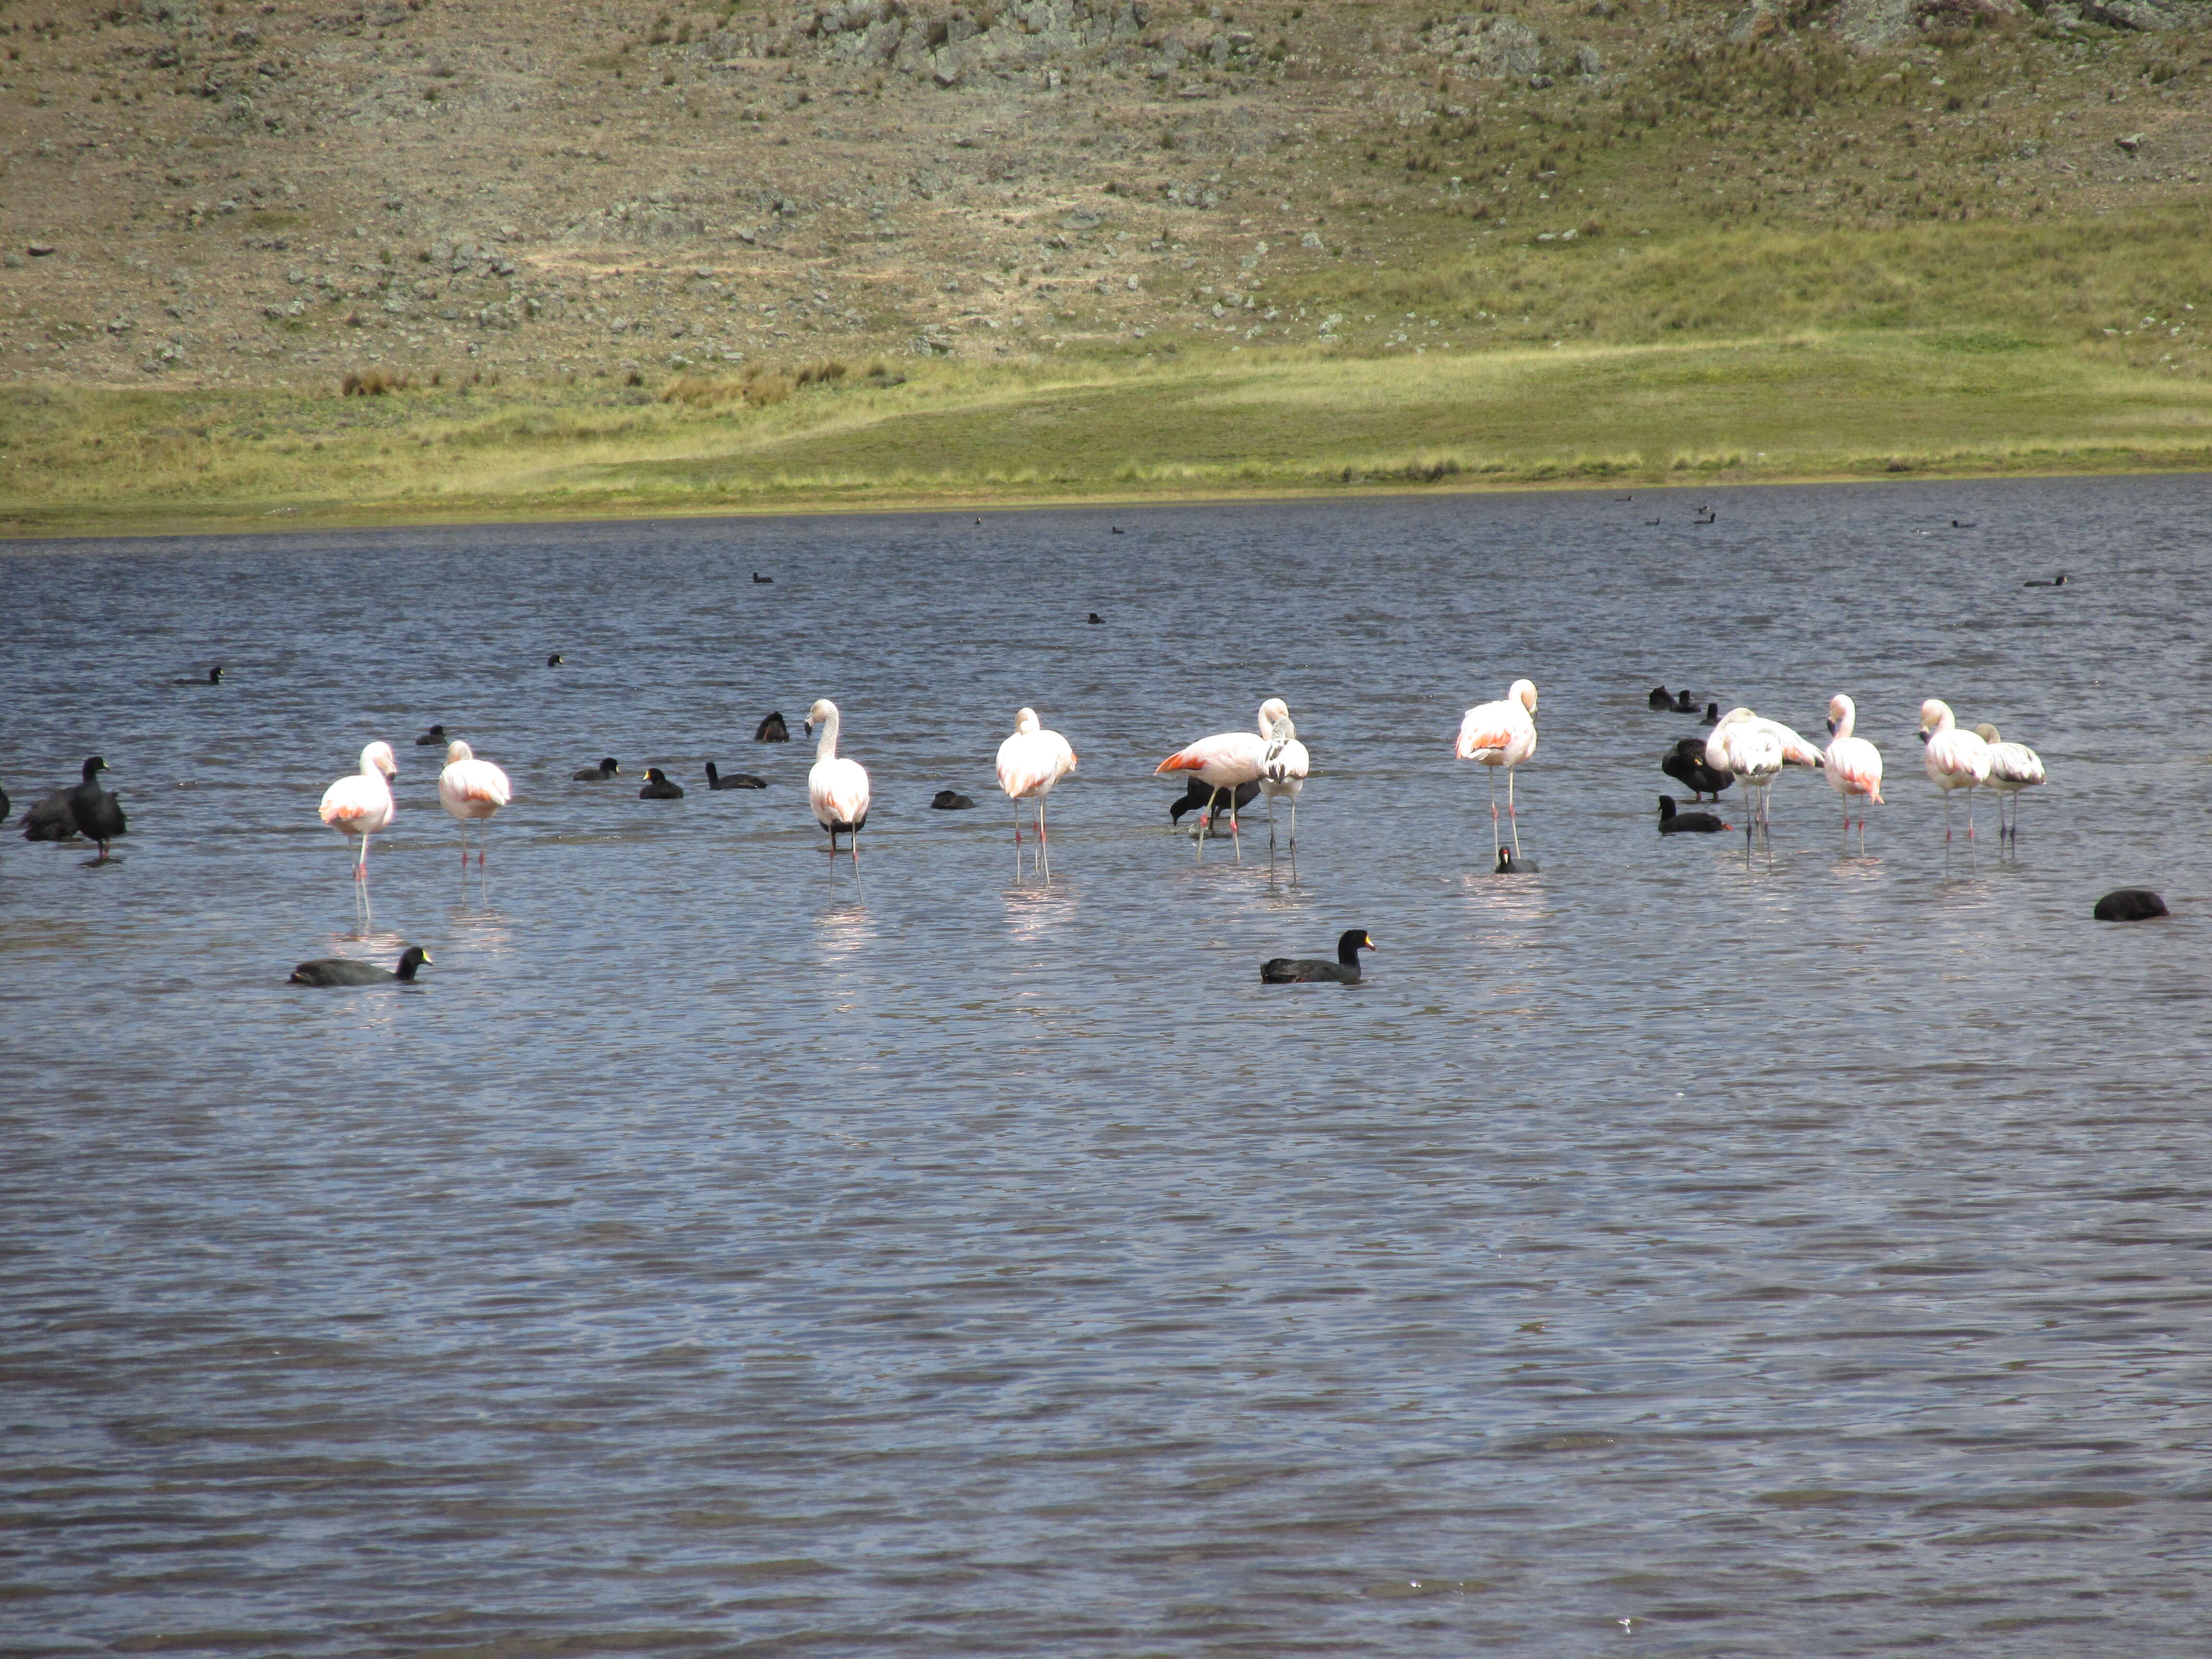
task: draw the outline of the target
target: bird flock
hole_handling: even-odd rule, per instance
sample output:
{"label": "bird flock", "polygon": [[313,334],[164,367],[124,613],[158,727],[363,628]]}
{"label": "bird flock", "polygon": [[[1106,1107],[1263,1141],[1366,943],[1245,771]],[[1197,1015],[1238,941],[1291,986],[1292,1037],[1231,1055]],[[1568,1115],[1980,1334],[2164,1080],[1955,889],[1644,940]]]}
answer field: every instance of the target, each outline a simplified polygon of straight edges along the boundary
{"label": "bird flock", "polygon": [[[1763,836],[1771,849],[1771,787],[1790,767],[1820,771],[1839,799],[1846,849],[1855,824],[1861,853],[1866,847],[1866,806],[1885,805],[1883,756],[1856,732],[1856,703],[1840,692],[1829,700],[1826,746],[1748,708],[1705,704],[1705,735],[1679,739],[1660,759],[1661,771],[1690,790],[1692,808],[1742,787],[1747,852]],[[1241,811],[1262,796],[1267,802],[1270,858],[1278,846],[1277,807],[1286,809],[1286,846],[1296,860],[1297,803],[1311,775],[1311,758],[1284,699],[1271,696],[1259,705],[1255,728],[1218,732],[1184,745],[1158,762],[1155,775],[1179,776],[1188,787],[1170,809],[1172,823],[1194,810],[1201,814],[1191,837],[1200,860],[1223,814],[1241,861]],[[1963,730],[1948,702],[1931,697],[1918,710],[1924,772],[1944,801],[1946,847],[1953,840],[1952,799],[1965,792],[1967,840],[1974,840],[1973,794],[1986,788],[1997,797],[2000,847],[2017,844],[2020,794],[2046,781],[2046,767],[2032,747],[2003,739],[1993,724]],[[1467,708],[1453,744],[1455,757],[1482,766],[1488,779],[1495,869],[1501,875],[1538,871],[1522,848],[1515,775],[1538,753],[1538,687],[1526,678],[1513,680],[1503,697]],[[1025,706],[996,752],[996,781],[1012,807],[1016,872],[1050,879],[1048,797],[1079,765],[1073,744]],[[807,780],[807,803],[835,857],[842,836],[857,879],[872,794],[868,769],[838,751],[843,720],[836,703],[824,697],[810,706],[803,727],[817,745]],[[353,843],[352,875],[358,914],[368,920],[370,841],[394,823],[397,758],[391,743],[375,739],[361,749],[356,770],[331,782],[318,806],[321,822]],[[435,724],[416,738],[416,746],[444,746],[438,799],[459,827],[464,876],[471,861],[470,830],[481,883],[490,821],[515,798],[508,774]],[[24,836],[33,841],[88,838],[104,863],[127,823],[116,795],[100,786],[104,759],[87,758],[79,784],[49,794],[23,814]],[[1364,929],[1344,933],[1337,961],[1278,959],[1265,965],[1267,981],[1357,982],[1358,951],[1375,948]],[[1673,795],[1659,796],[1660,834],[1716,833],[1733,827],[1713,812],[1680,810]],[[350,979],[322,963],[303,963],[294,981],[310,984],[407,981],[426,957],[411,949],[398,975]],[[765,789],[767,780],[748,773],[723,775],[711,761],[705,768],[710,790]],[[657,767],[647,769],[641,799],[679,799],[684,787]],[[1696,713],[1695,697],[1658,685],[1647,699],[1653,712]],[[574,782],[607,782],[621,775],[619,759],[608,756],[571,774]],[[757,742],[790,741],[784,716],[772,711],[754,729]],[[931,804],[946,811],[974,806],[970,798],[945,789]],[[222,685],[221,668],[177,685]],[[1501,770],[1507,783],[1502,818],[1496,785]]]}

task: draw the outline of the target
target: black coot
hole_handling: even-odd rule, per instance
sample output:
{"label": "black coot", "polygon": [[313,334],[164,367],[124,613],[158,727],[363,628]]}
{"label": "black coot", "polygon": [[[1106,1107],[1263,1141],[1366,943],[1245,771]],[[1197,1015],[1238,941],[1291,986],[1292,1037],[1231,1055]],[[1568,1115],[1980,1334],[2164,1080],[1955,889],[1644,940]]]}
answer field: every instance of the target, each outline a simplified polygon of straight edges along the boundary
{"label": "black coot", "polygon": [[950,811],[966,810],[975,807],[975,803],[970,797],[950,789],[944,789],[938,792],[932,799],[931,807],[934,810]]}
{"label": "black coot", "polygon": [[419,968],[433,961],[424,948],[410,945],[401,954],[396,971],[388,971],[356,960],[333,957],[310,960],[296,965],[287,983],[318,987],[357,986],[413,982]]}
{"label": "black coot", "polygon": [[4,788],[0,788],[0,823],[4,823],[9,815],[11,804]]}
{"label": "black coot", "polygon": [[2136,921],[2167,916],[2171,914],[2162,898],[2154,890],[2143,888],[2123,888],[2106,894],[2095,902],[2093,911],[2093,918],[2102,921]]}
{"label": "black coot", "polygon": [[620,774],[619,762],[615,757],[608,757],[594,766],[580,769],[572,774],[572,781],[609,781]]}
{"label": "black coot", "polygon": [[680,785],[667,778],[660,768],[649,768],[647,775],[647,781],[639,793],[640,799],[672,799],[683,798],[685,793]]}
{"label": "black coot", "polygon": [[1095,611],[1088,612],[1087,622],[1088,625],[1103,625],[1104,620],[1102,615]]}
{"label": "black coot", "polygon": [[710,761],[706,763],[705,769],[712,790],[762,789],[768,787],[767,780],[754,775],[738,773],[725,778],[720,775],[716,763]]}
{"label": "black coot", "polygon": [[1503,875],[1540,872],[1540,866],[1536,860],[1520,856],[1509,848],[1500,848],[1493,873]]}
{"label": "black coot", "polygon": [[[1207,785],[1198,779],[1188,781],[1184,795],[1169,805],[1171,822],[1177,824],[1183,815],[1193,811],[1207,810],[1208,832],[1212,833],[1212,822],[1231,808],[1231,794],[1225,787]],[[1240,813],[1261,792],[1257,781],[1238,785],[1234,791],[1234,808]]]}
{"label": "black coot", "polygon": [[198,686],[222,684],[224,671],[222,665],[218,665],[210,668],[205,677],[179,678],[172,682],[176,686]]}
{"label": "black coot", "polygon": [[1679,690],[1672,707],[1674,712],[1694,714],[1698,711],[1698,703],[1687,690]]}
{"label": "black coot", "polygon": [[1689,789],[1695,799],[1709,793],[1717,800],[1720,792],[1734,786],[1734,775],[1711,766],[1705,758],[1705,740],[1698,737],[1679,739],[1673,750],[1661,759],[1662,771]]}
{"label": "black coot", "polygon": [[563,654],[555,652],[548,656],[545,665],[549,667],[556,667],[563,665],[565,660]]}
{"label": "black coot", "polygon": [[1719,720],[1719,710],[1717,702],[1708,702],[1703,719],[1703,724],[1709,726],[1717,726]]}
{"label": "black coot", "polygon": [[1269,960],[1261,965],[1261,976],[1262,983],[1358,983],[1362,976],[1358,951],[1376,948],[1366,930],[1353,927],[1340,935],[1336,961],[1281,957]]}
{"label": "black coot", "polygon": [[55,791],[27,808],[21,819],[26,840],[34,842],[64,842],[75,839],[77,832],[70,805],[70,789]]}
{"label": "black coot", "polygon": [[771,711],[757,724],[753,739],[757,742],[770,743],[790,742],[790,734],[783,716],[777,711]]}
{"label": "black coot", "polygon": [[1711,833],[1728,830],[1730,826],[1713,814],[1701,811],[1680,812],[1674,797],[1668,795],[1660,795],[1658,831],[1663,835],[1684,833]]}
{"label": "black coot", "polygon": [[434,724],[429,727],[414,741],[416,746],[444,745],[449,741],[442,724]]}
{"label": "black coot", "polygon": [[1670,710],[1673,706],[1673,695],[1662,684],[1654,688],[1648,696],[1648,705],[1650,709],[1662,712]]}
{"label": "black coot", "polygon": [[774,578],[763,575],[757,572],[753,572],[751,575],[751,580],[754,584],[765,585],[769,585],[773,583]]}
{"label": "black coot", "polygon": [[2058,574],[2052,579],[2030,580],[2023,583],[2023,586],[2032,587],[2067,586],[2069,579],[2063,572]]}
{"label": "black coot", "polygon": [[126,834],[127,822],[115,794],[100,787],[95,775],[107,769],[103,758],[96,756],[87,758],[82,769],[82,781],[66,797],[76,831],[98,844],[100,862],[108,860],[110,841]]}

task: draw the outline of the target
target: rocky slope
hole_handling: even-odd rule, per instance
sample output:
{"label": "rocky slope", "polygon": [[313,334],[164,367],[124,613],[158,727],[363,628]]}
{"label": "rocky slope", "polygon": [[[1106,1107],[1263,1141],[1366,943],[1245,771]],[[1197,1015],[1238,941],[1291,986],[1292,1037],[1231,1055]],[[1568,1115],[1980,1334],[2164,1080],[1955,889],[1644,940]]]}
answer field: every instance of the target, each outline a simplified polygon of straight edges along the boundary
{"label": "rocky slope", "polygon": [[1333,298],[1377,270],[1478,264],[1504,246],[1583,236],[1694,236],[1715,224],[1875,226],[1948,218],[2087,215],[2197,194],[2212,150],[2203,7],[2175,0],[1840,0],[1840,3],[1530,3],[1450,15],[1395,3],[1183,5],[1159,0],[1050,0],[946,6],[926,0],[635,10],[580,0],[453,0],[250,5],[152,0],[0,11],[0,379],[133,385],[277,381],[319,388],[370,366],[412,376],[611,377],[914,354],[1022,358],[1073,349],[1471,343],[1474,314],[1374,315]]}

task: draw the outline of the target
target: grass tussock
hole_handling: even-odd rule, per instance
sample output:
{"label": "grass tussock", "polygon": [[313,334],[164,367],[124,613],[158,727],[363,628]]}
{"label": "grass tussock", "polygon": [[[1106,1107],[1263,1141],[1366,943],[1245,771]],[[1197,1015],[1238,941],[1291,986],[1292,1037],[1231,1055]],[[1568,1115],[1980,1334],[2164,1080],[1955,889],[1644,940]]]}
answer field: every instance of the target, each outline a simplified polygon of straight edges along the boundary
{"label": "grass tussock", "polygon": [[[764,365],[752,365],[733,378],[683,374],[672,380],[659,392],[660,402],[706,409],[732,404],[763,410],[785,402],[796,392],[809,387],[828,387],[843,381],[850,372],[848,363],[833,358],[781,371]],[[872,384],[897,384],[904,379],[893,380],[881,363],[876,363],[867,372]]]}
{"label": "grass tussock", "polygon": [[[405,374],[374,368],[365,371],[350,372],[343,377],[341,383],[341,395],[348,397],[381,397],[410,390],[413,383]],[[434,375],[432,384],[438,384],[439,377]]]}

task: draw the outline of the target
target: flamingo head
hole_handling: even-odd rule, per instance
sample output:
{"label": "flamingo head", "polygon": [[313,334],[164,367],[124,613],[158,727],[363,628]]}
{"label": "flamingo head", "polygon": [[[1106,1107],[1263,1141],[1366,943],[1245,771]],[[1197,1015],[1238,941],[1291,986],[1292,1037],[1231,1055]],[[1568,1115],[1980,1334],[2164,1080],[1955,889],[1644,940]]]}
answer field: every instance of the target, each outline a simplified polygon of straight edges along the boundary
{"label": "flamingo head", "polygon": [[1533,718],[1538,707],[1538,690],[1532,681],[1523,678],[1513,683],[1508,692],[1508,700],[1519,702]]}
{"label": "flamingo head", "polygon": [[368,744],[362,752],[361,758],[364,772],[372,768],[387,780],[397,776],[397,765],[394,752],[388,743],[379,741]]}
{"label": "flamingo head", "polygon": [[1838,694],[1831,699],[1826,723],[1827,728],[1832,734],[1847,732],[1855,717],[1855,705],[1851,698],[1843,694]]}
{"label": "flamingo head", "polygon": [[1033,734],[1042,729],[1040,719],[1033,708],[1025,707],[1019,709],[1017,714],[1015,731],[1018,735]]}
{"label": "flamingo head", "polygon": [[1277,723],[1288,718],[1289,712],[1285,702],[1280,698],[1270,697],[1261,705],[1258,713],[1258,727],[1261,736],[1272,736]]}
{"label": "flamingo head", "polygon": [[1941,700],[1930,698],[1923,702],[1921,708],[1919,737],[1924,744],[1934,735],[1954,729],[1955,722],[1954,713],[1948,706]]}
{"label": "flamingo head", "polygon": [[456,740],[449,744],[447,752],[447,764],[450,766],[473,759],[473,753],[470,744],[465,741]]}
{"label": "flamingo head", "polygon": [[1286,711],[1276,719],[1272,727],[1271,740],[1273,745],[1279,746],[1296,739],[1295,724]]}
{"label": "flamingo head", "polygon": [[810,736],[817,725],[823,725],[838,719],[839,712],[835,703],[826,698],[817,700],[811,708],[804,723],[804,730]]}
{"label": "flamingo head", "polygon": [[2002,741],[1999,731],[1992,723],[1982,722],[1974,728],[1975,734],[1985,743],[1993,745]]}

